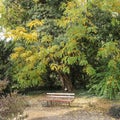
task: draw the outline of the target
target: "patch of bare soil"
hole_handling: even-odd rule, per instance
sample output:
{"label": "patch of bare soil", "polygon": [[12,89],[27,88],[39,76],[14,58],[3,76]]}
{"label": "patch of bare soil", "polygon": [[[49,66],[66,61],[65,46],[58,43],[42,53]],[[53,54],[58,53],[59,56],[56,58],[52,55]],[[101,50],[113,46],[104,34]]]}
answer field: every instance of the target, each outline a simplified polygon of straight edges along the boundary
{"label": "patch of bare soil", "polygon": [[27,99],[29,102],[29,106],[25,111],[25,113],[28,117],[23,120],[118,120],[111,117],[107,115],[108,110],[111,106],[111,102],[109,101],[94,97],[90,98],[84,97],[79,98],[75,98],[75,99],[71,105],[70,107],[67,105],[56,105],[48,107],[44,107],[42,106],[43,102],[42,99],[43,101],[44,96],[39,96],[35,97],[28,97]]}

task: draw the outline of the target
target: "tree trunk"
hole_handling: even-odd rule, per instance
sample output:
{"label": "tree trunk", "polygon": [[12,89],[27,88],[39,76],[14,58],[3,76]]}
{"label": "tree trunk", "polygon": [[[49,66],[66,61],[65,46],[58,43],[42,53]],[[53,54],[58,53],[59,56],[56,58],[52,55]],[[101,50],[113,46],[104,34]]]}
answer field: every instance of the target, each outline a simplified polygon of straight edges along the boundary
{"label": "tree trunk", "polygon": [[71,80],[70,80],[68,75],[66,74],[60,74],[62,73],[59,74],[60,78],[60,82],[61,80],[63,90],[70,92],[73,90],[73,86]]}

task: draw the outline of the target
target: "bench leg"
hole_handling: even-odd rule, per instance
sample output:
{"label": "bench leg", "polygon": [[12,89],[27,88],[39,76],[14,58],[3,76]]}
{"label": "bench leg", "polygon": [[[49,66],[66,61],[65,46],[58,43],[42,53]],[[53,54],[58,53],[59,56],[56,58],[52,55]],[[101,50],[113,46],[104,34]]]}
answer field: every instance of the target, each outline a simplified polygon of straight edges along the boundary
{"label": "bench leg", "polygon": [[47,101],[46,100],[47,104],[48,107],[52,105],[51,101]]}
{"label": "bench leg", "polygon": [[47,105],[50,106],[52,106],[52,101],[47,101]]}
{"label": "bench leg", "polygon": [[48,107],[49,103],[47,100],[47,105]]}
{"label": "bench leg", "polygon": [[52,106],[52,101],[50,101],[50,106]]}
{"label": "bench leg", "polygon": [[70,106],[71,106],[69,101],[68,104]]}

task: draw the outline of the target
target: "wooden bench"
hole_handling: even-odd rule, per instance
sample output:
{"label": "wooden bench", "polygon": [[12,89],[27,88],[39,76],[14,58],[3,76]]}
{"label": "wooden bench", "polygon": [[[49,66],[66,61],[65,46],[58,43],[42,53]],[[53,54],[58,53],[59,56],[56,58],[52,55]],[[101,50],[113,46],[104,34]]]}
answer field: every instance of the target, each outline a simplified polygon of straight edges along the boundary
{"label": "wooden bench", "polygon": [[70,105],[70,103],[74,100],[75,96],[75,93],[46,93],[46,97],[45,101],[47,102],[47,107],[49,105],[53,105],[55,103],[68,103],[69,107]]}

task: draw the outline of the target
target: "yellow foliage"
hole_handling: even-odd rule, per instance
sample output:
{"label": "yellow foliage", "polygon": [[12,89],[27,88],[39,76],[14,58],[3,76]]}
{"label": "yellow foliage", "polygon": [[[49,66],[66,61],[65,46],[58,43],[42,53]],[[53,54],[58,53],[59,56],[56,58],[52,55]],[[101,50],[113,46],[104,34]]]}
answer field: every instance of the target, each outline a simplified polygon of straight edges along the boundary
{"label": "yellow foliage", "polygon": [[27,32],[25,28],[23,27],[17,27],[16,30],[12,30],[11,33],[15,33],[13,32],[18,33],[23,33]]}
{"label": "yellow foliage", "polygon": [[42,21],[44,20],[40,20],[36,19],[32,21],[27,24],[28,28],[29,26],[31,30],[32,27],[42,26],[44,22]]}
{"label": "yellow foliage", "polygon": [[3,1],[1,0],[0,1],[0,14],[3,13],[4,9]]}
{"label": "yellow foliage", "polygon": [[6,34],[6,37],[11,38],[13,38],[15,40],[23,39],[27,41],[28,42],[32,42],[37,41],[37,36],[38,36],[36,31],[32,31],[31,33],[28,33],[26,29],[23,27],[18,27],[14,30],[11,30],[10,32]]}
{"label": "yellow foliage", "polygon": [[48,59],[41,59],[44,61],[42,61],[44,65],[48,65],[48,64],[50,60],[51,59],[46,58]]}
{"label": "yellow foliage", "polygon": [[59,64],[52,63],[50,66],[51,70],[59,71],[63,69],[61,68],[64,66],[61,65],[57,65]]}
{"label": "yellow foliage", "polygon": [[36,3],[40,1],[38,0],[32,0]]}
{"label": "yellow foliage", "polygon": [[86,21],[86,20],[83,16],[82,12],[85,12],[86,10],[86,1],[84,0],[75,0],[68,2],[66,5],[66,10],[64,12],[64,16],[59,20],[57,20],[57,24],[62,27],[67,27],[71,26],[72,22],[73,24],[78,22],[79,24],[81,22],[84,26]]}
{"label": "yellow foliage", "polygon": [[56,21],[59,26],[62,27],[66,27],[70,22],[70,18],[64,17],[60,18],[62,19]]}
{"label": "yellow foliage", "polygon": [[50,66],[51,70],[57,70],[57,64],[51,64]]}
{"label": "yellow foliage", "polygon": [[34,62],[30,62],[32,63],[28,63],[27,67],[30,68],[28,69],[34,68]]}
{"label": "yellow foliage", "polygon": [[19,56],[22,58],[26,58],[27,56],[27,54],[25,53],[23,53]]}
{"label": "yellow foliage", "polygon": [[70,9],[76,7],[77,5],[75,1],[70,1],[72,2],[68,2],[67,5],[68,9]]}
{"label": "yellow foliage", "polygon": [[33,42],[37,41],[37,36],[38,36],[36,32],[31,32],[33,33],[28,33],[24,34],[23,38],[27,40],[27,42]]}
{"label": "yellow foliage", "polygon": [[103,46],[102,48],[99,48],[100,51],[104,50]]}
{"label": "yellow foliage", "polygon": [[26,32],[27,32],[25,28],[23,27],[18,27],[14,30],[12,30],[6,34],[6,37],[11,38],[11,37],[15,39],[16,40],[22,37],[22,35],[23,37]]}
{"label": "yellow foliage", "polygon": [[15,47],[14,50],[16,52],[22,52],[26,49],[24,47],[20,46],[19,47]]}
{"label": "yellow foliage", "polygon": [[21,58],[25,58],[30,56],[32,53],[33,52],[29,50],[27,51],[26,51],[20,55]]}
{"label": "yellow foliage", "polygon": [[47,56],[48,54],[47,49],[43,47],[42,48],[41,46],[40,51],[38,54],[40,60],[41,58],[41,60]]}
{"label": "yellow foliage", "polygon": [[112,2],[112,8],[113,12],[117,12],[120,13],[120,0],[115,0],[113,1]]}
{"label": "yellow foliage", "polygon": [[102,1],[98,0],[93,0],[91,1],[99,7],[105,10],[108,10],[112,12],[116,12],[120,13],[120,0],[100,0]]}
{"label": "yellow foliage", "polygon": [[48,42],[47,43],[53,42],[52,41],[52,36],[50,35],[44,35],[42,38],[41,42],[44,43]]}
{"label": "yellow foliage", "polygon": [[12,60],[16,60],[19,56],[19,54],[17,53],[12,53],[10,57]]}
{"label": "yellow foliage", "polygon": [[117,82],[116,78],[115,80],[113,76],[109,76],[109,77],[106,82],[107,85],[109,85],[113,83],[113,81],[115,86],[116,84],[114,83],[118,83]]}
{"label": "yellow foliage", "polygon": [[34,63],[37,59],[37,56],[36,55],[32,55],[26,59],[26,62],[30,62]]}
{"label": "yellow foliage", "polygon": [[59,48],[59,46],[57,45],[53,45],[55,46],[50,47],[49,52],[51,53],[55,53]]}

